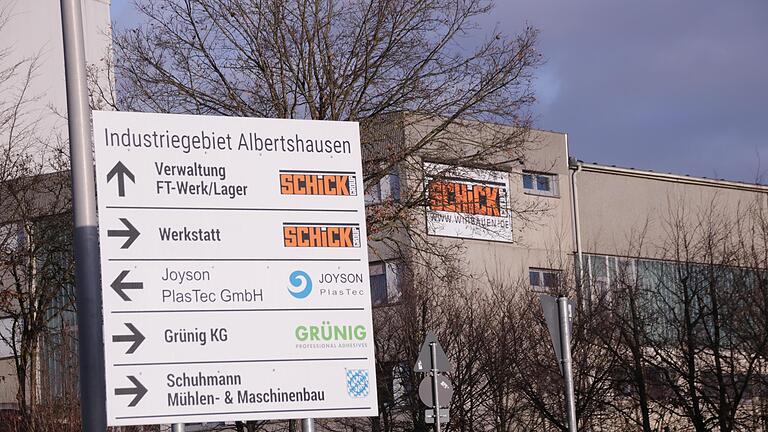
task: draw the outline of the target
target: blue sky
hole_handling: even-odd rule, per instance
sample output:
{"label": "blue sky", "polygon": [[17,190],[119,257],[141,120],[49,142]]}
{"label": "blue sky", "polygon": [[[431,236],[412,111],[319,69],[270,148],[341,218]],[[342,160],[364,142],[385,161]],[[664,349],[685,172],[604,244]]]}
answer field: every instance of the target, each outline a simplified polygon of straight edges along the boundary
{"label": "blue sky", "polygon": [[[539,48],[547,63],[538,70],[536,88],[538,101],[535,107],[537,128],[568,132],[571,155],[586,161],[667,172],[751,182],[758,179],[768,183],[768,0],[497,0],[495,12],[480,22],[481,27],[489,30],[496,27],[512,35],[528,24],[541,30]],[[112,17],[118,27],[134,25],[138,20],[129,0],[112,0]]]}

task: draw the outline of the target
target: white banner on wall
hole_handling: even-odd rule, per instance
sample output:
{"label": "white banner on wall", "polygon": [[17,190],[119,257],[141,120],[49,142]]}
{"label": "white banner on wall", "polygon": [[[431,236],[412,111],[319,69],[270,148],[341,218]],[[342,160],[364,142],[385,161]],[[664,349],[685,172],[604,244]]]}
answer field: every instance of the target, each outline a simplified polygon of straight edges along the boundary
{"label": "white banner on wall", "polygon": [[425,186],[427,197],[426,216],[428,234],[440,236],[509,242],[513,242],[511,219],[509,208],[509,174],[505,172],[457,167],[434,163],[424,162]]}

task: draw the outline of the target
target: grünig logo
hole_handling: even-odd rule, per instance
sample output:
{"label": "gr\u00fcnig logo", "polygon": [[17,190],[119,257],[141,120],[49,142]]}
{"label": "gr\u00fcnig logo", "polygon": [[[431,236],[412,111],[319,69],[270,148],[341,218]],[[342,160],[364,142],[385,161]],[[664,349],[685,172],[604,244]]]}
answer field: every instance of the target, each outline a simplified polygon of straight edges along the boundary
{"label": "gr\u00fcnig logo", "polygon": [[296,270],[291,273],[289,277],[289,282],[294,288],[298,288],[298,290],[294,290],[289,287],[288,288],[289,293],[294,297],[298,299],[303,299],[307,297],[311,293],[313,285],[310,276],[305,272],[300,270]]}

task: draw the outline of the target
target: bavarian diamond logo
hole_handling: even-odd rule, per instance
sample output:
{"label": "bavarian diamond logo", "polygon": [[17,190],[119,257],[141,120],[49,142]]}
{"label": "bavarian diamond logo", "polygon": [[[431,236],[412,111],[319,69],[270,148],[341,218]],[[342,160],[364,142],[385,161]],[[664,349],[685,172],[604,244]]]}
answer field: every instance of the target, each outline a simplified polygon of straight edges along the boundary
{"label": "bavarian diamond logo", "polygon": [[354,398],[362,398],[369,395],[369,374],[368,370],[360,369],[346,369],[346,380],[348,395]]}

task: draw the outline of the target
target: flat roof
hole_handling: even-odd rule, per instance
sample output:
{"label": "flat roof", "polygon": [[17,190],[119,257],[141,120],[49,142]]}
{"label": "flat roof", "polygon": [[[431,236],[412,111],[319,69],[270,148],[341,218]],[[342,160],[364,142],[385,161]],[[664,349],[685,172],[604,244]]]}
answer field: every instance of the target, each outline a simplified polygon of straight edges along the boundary
{"label": "flat roof", "polygon": [[[588,163],[578,160],[577,162],[583,171],[650,179],[679,183],[704,186],[733,189],[764,193],[768,193],[768,185],[764,185],[755,183],[749,183],[719,179],[715,179],[668,173],[662,173],[649,170],[642,170],[638,169],[604,165],[595,163]],[[569,168],[574,169],[575,167],[572,163]]]}

